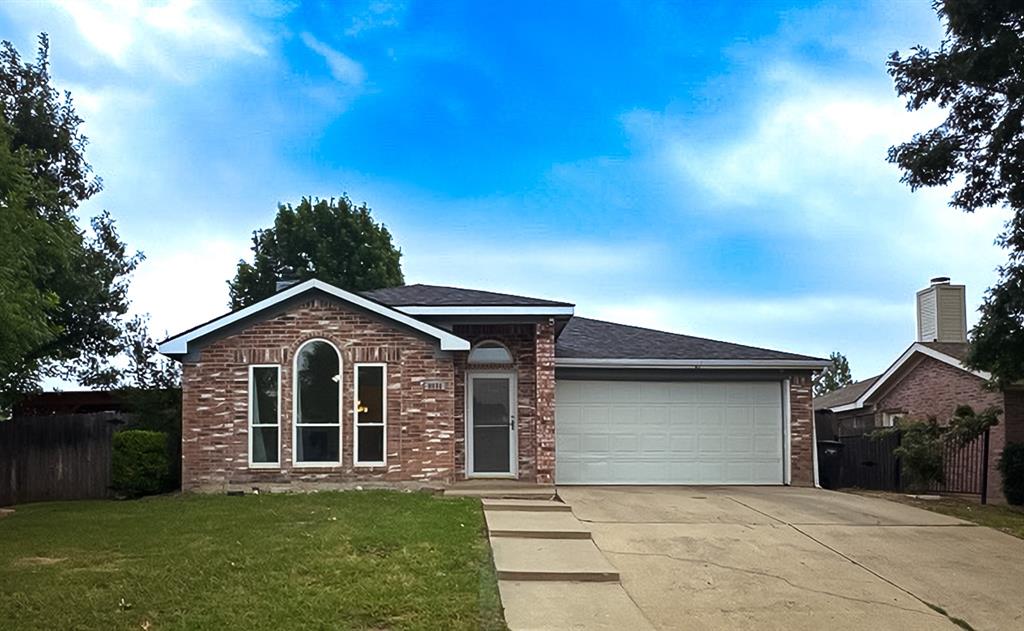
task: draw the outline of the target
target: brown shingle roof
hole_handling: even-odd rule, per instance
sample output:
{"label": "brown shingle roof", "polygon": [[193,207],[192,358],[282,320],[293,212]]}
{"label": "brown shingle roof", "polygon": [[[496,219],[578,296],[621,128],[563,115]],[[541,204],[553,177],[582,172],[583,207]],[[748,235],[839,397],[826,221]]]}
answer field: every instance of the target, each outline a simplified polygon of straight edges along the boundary
{"label": "brown shingle roof", "polygon": [[877,375],[851,384],[824,395],[814,398],[813,403],[813,410],[824,410],[829,409],[854,402],[877,381],[881,375]]}
{"label": "brown shingle roof", "polygon": [[556,357],[590,359],[666,359],[695,360],[699,359],[722,360],[818,360],[814,357],[667,332],[574,316],[568,323],[559,336],[556,343]]}
{"label": "brown shingle roof", "polygon": [[921,344],[939,352],[955,358],[961,362],[965,360],[969,351],[969,344],[965,343],[933,342],[921,342]]}
{"label": "brown shingle roof", "polygon": [[409,306],[541,306],[572,307],[572,303],[472,289],[420,284],[414,284],[360,292],[363,296],[392,307]]}

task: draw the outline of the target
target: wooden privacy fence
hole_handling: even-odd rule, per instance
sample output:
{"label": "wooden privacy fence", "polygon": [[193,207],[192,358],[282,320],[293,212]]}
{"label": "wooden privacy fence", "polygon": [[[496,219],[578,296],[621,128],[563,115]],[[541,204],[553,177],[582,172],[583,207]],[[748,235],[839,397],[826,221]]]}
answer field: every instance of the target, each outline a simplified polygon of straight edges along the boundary
{"label": "wooden privacy fence", "polygon": [[878,438],[874,438],[867,434],[848,436],[842,436],[838,439],[843,445],[840,468],[839,483],[840,488],[852,487],[872,490],[897,491],[902,489],[901,470],[899,459],[893,455],[893,450],[900,445],[900,434],[894,433]]}
{"label": "wooden privacy fence", "polygon": [[[868,434],[838,437],[843,444],[838,486],[887,491],[909,491],[911,480],[902,470],[901,460],[893,454],[893,450],[900,445],[901,432],[895,432],[874,439]],[[925,490],[929,492],[978,495],[982,503],[987,503],[988,487],[989,430],[964,446],[945,444],[942,449],[944,480],[940,483],[932,483]]]}
{"label": "wooden privacy fence", "polygon": [[121,422],[116,413],[105,412],[92,414],[77,414],[62,416],[22,417],[0,423],[0,506],[37,501],[104,498],[110,496],[112,443],[112,434]]}

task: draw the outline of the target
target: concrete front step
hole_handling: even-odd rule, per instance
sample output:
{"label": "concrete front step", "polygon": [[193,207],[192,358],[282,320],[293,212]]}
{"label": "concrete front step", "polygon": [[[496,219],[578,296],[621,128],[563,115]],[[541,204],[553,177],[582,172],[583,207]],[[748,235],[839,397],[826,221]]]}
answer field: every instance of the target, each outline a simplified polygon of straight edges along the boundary
{"label": "concrete front step", "polygon": [[491,537],[513,537],[551,539],[591,539],[590,531],[568,511],[533,511],[485,510],[485,514],[488,530]]}
{"label": "concrete front step", "polygon": [[502,499],[525,499],[552,500],[556,494],[554,488],[535,488],[497,487],[493,488],[481,487],[471,487],[463,488],[449,488],[444,491],[444,495],[448,497],[468,497]]}
{"label": "concrete front step", "polygon": [[499,589],[506,619],[510,631],[563,631],[569,629],[585,629],[589,631],[653,631],[653,627],[620,584],[612,583],[504,581],[499,581]]}
{"label": "concrete front step", "polygon": [[519,511],[542,512],[571,512],[571,506],[557,501],[549,500],[517,499],[485,498],[481,500],[485,511]]}
{"label": "concrete front step", "polygon": [[591,582],[619,582],[619,574],[590,539],[548,539],[505,537],[491,537],[491,543],[498,580],[519,581],[568,581]]}

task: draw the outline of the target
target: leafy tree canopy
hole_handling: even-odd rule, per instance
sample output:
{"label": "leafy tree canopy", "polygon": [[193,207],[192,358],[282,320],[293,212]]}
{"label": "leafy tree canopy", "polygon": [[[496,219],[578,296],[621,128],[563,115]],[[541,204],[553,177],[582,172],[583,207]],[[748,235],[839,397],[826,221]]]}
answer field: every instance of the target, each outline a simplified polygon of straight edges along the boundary
{"label": "leafy tree canopy", "polygon": [[1014,213],[996,242],[1008,250],[1009,260],[1001,269],[998,284],[987,291],[978,325],[971,332],[972,349],[967,364],[991,372],[997,385],[1006,385],[1024,378],[1024,125],[1024,3],[1013,0],[943,0],[932,4],[945,27],[945,38],[936,52],[918,45],[905,57],[894,51],[887,64],[898,94],[906,98],[909,111],[936,104],[947,112],[945,120],[935,128],[915,135],[911,140],[890,149],[888,158],[903,170],[902,180],[913,188],[958,185],[949,205],[967,212],[994,206],[1009,207]]}
{"label": "leafy tree canopy", "polygon": [[847,358],[842,354],[837,351],[830,354],[831,364],[824,369],[815,383],[813,393],[815,397],[821,396],[829,393],[851,384],[853,382],[850,367]]}
{"label": "leafy tree canopy", "polygon": [[0,400],[0,409],[4,409],[24,393],[35,389],[45,375],[77,380],[87,385],[98,385],[102,379],[100,367],[119,352],[120,318],[126,313],[128,277],[142,256],[128,254],[115,229],[112,219],[105,213],[92,219],[88,231],[79,225],[78,206],[101,189],[101,181],[94,176],[83,154],[87,140],[78,130],[82,121],[76,114],[69,94],[60,95],[50,84],[47,36],[41,35],[35,63],[23,61],[11,42],[0,43],[0,226]]}
{"label": "leafy tree canopy", "polygon": [[330,200],[303,198],[297,206],[280,204],[272,227],[254,232],[252,249],[254,256],[253,262],[239,261],[235,278],[229,282],[230,304],[232,310],[248,306],[275,293],[277,280],[290,277],[299,280],[316,278],[350,291],[362,291],[404,284],[400,263],[401,252],[393,243],[392,236],[384,225],[376,222],[366,204],[357,206],[345,195]]}

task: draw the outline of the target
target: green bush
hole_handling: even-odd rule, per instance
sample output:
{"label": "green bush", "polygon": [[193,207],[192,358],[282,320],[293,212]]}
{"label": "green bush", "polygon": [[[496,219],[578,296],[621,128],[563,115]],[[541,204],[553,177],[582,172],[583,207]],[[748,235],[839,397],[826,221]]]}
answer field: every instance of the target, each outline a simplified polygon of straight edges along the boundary
{"label": "green bush", "polygon": [[1024,504],[1024,443],[1009,443],[1004,449],[998,465],[1002,476],[1004,494],[1010,504],[1019,505]]}
{"label": "green bush", "polygon": [[120,496],[135,497],[158,493],[166,489],[170,468],[167,453],[167,433],[144,430],[123,430],[113,436],[112,479],[113,488]]}

